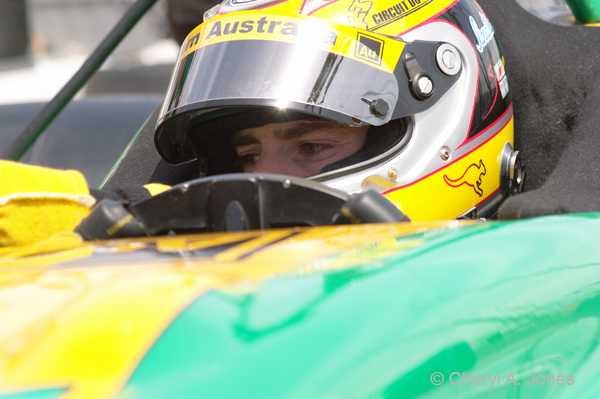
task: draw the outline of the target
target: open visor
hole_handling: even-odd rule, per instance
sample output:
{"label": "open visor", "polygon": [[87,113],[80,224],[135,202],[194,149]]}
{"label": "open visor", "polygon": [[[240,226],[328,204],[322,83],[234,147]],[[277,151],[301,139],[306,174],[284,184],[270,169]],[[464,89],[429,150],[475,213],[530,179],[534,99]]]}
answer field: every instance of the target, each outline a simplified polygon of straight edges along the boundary
{"label": "open visor", "polygon": [[401,41],[315,18],[298,15],[267,14],[251,11],[224,15],[202,24],[191,33],[184,43],[158,121],[155,140],[158,151],[169,162],[175,164],[193,159],[195,155],[186,135],[188,121],[212,109],[226,107],[276,107],[319,116],[345,125],[383,125],[393,117],[412,114],[410,108],[398,112],[397,107],[408,108],[399,97],[399,84],[394,73],[405,45]]}

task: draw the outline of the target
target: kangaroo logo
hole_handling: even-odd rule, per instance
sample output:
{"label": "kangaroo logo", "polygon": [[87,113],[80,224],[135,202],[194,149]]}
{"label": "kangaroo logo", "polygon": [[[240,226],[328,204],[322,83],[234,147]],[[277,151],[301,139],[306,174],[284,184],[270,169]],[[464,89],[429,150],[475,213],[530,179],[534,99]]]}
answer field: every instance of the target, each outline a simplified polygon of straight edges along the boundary
{"label": "kangaroo logo", "polygon": [[483,194],[483,190],[481,188],[482,181],[482,177],[486,174],[486,168],[482,160],[480,160],[479,165],[475,164],[471,164],[463,174],[462,176],[457,179],[451,179],[446,175],[444,175],[444,180],[449,186],[454,187],[459,187],[465,184],[473,188],[480,198]]}

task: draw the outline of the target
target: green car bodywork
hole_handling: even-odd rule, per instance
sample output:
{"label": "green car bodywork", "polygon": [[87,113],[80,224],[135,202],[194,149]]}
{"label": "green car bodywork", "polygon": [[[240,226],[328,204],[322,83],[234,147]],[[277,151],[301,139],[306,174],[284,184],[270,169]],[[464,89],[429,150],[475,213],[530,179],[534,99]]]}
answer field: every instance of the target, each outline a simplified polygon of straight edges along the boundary
{"label": "green car bodywork", "polygon": [[[600,348],[600,214],[549,217],[520,222],[484,224],[424,234],[420,246],[380,257],[376,246],[355,266],[343,270],[302,275],[287,274],[267,281],[258,291],[245,295],[230,295],[216,290],[198,299],[172,323],[138,367],[118,398],[140,397],[349,398],[475,397],[498,398],[595,398],[600,392]],[[572,375],[573,385],[527,384],[533,375]],[[462,372],[472,376],[501,376],[492,388],[489,378],[481,384],[462,382]],[[431,375],[438,372],[446,379],[438,386],[431,382]],[[339,254],[317,262],[332,263]],[[418,238],[412,236],[399,238],[398,242]]]}
{"label": "green car bodywork", "polygon": [[587,24],[592,24],[600,21],[600,0],[565,0],[577,21]]}

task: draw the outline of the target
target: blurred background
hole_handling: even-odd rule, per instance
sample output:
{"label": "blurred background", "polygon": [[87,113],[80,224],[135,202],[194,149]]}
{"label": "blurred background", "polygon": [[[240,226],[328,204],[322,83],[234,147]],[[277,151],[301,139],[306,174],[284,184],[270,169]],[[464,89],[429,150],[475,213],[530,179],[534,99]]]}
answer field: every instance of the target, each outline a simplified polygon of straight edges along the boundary
{"label": "blurred background", "polygon": [[[100,69],[22,158],[21,162],[64,169],[76,169],[82,171],[93,188],[98,186],[146,119],[160,104],[165,94],[179,49],[179,45],[190,30],[202,22],[202,14],[216,2],[203,0],[159,0],[121,43]],[[88,56],[136,0],[0,0],[0,153],[4,152],[16,137],[42,108],[78,70]]]}
{"label": "blurred background", "polygon": [[[86,58],[135,0],[0,0],[0,104],[28,101],[47,101],[53,96],[79,67]],[[130,33],[102,67],[102,73],[83,90],[80,96],[101,92],[115,91],[126,92],[147,92],[164,94],[171,69],[178,52],[178,44],[172,38],[167,12],[167,2],[160,0]],[[141,67],[156,70],[155,79],[148,79],[137,87],[130,85],[138,82],[125,79],[124,85],[105,87],[111,80],[101,77],[110,71],[124,72]]]}
{"label": "blurred background", "polygon": [[521,6],[537,17],[548,22],[564,26],[569,26],[575,24],[576,21],[565,0],[516,0]]}

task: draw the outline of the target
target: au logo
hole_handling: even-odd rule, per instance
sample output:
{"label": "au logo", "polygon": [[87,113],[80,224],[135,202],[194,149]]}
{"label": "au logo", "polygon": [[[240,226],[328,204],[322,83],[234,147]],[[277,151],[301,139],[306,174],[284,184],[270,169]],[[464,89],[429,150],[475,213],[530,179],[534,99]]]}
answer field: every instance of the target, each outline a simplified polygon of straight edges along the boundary
{"label": "au logo", "polygon": [[355,55],[356,57],[375,64],[380,66],[382,60],[384,48],[384,41],[380,39],[362,33],[358,33],[357,40],[358,41],[357,46],[355,50]]}

